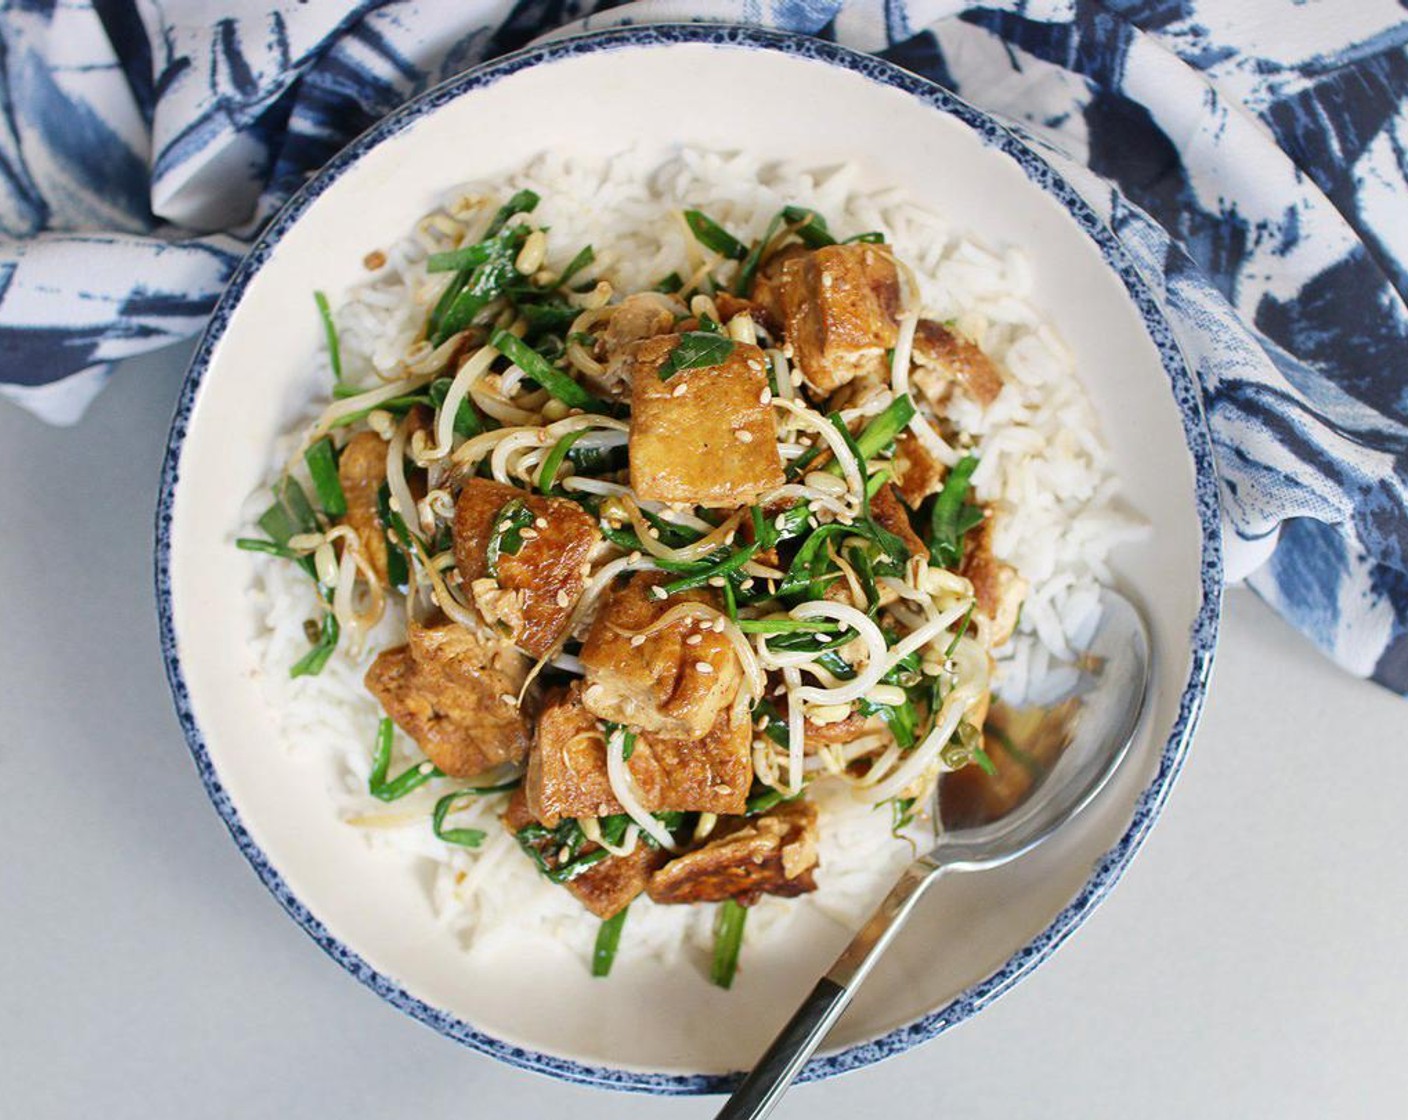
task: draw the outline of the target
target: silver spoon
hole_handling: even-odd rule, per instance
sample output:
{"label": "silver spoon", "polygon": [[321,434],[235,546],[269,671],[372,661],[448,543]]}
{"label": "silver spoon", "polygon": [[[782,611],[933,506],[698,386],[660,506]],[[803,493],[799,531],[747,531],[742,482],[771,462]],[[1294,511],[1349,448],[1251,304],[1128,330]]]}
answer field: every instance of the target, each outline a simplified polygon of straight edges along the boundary
{"label": "silver spoon", "polygon": [[1001,739],[1003,752],[1029,773],[1014,784],[1027,787],[1005,803],[978,779],[944,780],[936,810],[942,829],[935,846],[908,866],[883,902],[818,983],[751,1072],[717,1114],[717,1120],[759,1120],[768,1115],[849,1004],[853,996],[913,910],[922,893],[945,872],[978,870],[1003,865],[1031,851],[1087,806],[1106,783],[1128,751],[1144,709],[1149,675],[1149,642],[1146,624],[1136,607],[1117,592],[1102,590],[1100,623],[1077,667],[1078,677],[1059,699],[1042,707],[995,713],[997,723],[1007,722],[1009,738]]}

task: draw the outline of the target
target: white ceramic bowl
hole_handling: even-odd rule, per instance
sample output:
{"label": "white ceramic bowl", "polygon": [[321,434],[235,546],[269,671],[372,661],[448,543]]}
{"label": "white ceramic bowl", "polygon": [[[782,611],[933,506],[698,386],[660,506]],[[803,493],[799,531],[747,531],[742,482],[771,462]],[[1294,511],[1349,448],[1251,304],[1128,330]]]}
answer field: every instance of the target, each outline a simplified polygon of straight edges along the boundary
{"label": "white ceramic bowl", "polygon": [[[255,677],[245,598],[252,559],[230,546],[245,498],[261,484],[272,442],[320,387],[311,360],[319,344],[316,317],[302,313],[314,288],[337,292],[358,278],[365,249],[395,240],[454,183],[509,171],[545,149],[603,153],[632,140],[665,151],[681,142],[726,149],[764,130],[738,128],[766,106],[791,107],[784,126],[765,129],[769,153],[811,165],[856,162],[869,182],[903,187],[992,244],[1023,246],[1036,269],[1034,300],[1059,326],[1097,408],[1130,504],[1154,526],[1150,542],[1117,552],[1118,582],[1146,607],[1154,637],[1153,706],[1129,762],[1087,815],[1036,854],[1002,870],[945,880],[931,894],[805,1074],[815,1078],[874,1061],[930,1037],[979,1009],[1049,955],[1113,885],[1147,832],[1184,757],[1212,661],[1220,593],[1219,542],[1210,450],[1193,387],[1157,305],[1110,234],[1053,171],[995,122],[936,87],[875,59],[812,40],[716,25],[623,28],[537,47],[461,76],[409,104],[343,151],[276,219],[229,284],[193,362],[173,426],[157,523],[157,587],[166,662],[179,715],[206,788],[240,848],[284,907],[332,957],[388,1001],[473,1048],[565,1079],[661,1092],[707,1092],[750,1064],[848,935],[819,924],[811,941],[760,948],[731,993],[703,984],[697,972],[621,961],[608,982],[596,981],[566,952],[469,965],[454,940],[438,931],[421,884],[372,851],[328,810],[321,771],[286,753]],[[708,97],[661,96],[684,76]]]}

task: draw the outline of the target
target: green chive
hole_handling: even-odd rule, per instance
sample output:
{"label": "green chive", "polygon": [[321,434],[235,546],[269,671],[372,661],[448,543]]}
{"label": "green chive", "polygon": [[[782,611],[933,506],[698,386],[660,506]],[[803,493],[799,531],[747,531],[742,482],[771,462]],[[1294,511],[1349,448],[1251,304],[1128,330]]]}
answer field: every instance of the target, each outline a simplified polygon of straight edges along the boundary
{"label": "green chive", "polygon": [[628,913],[628,907],[622,909],[610,918],[603,920],[599,929],[594,949],[592,965],[592,975],[597,978],[609,975],[617,953],[622,930]]}
{"label": "green chive", "polygon": [[707,368],[721,365],[731,356],[736,344],[728,337],[714,332],[701,330],[683,333],[679,341],[658,369],[658,376],[661,381],[666,381],[677,372],[697,368]]}
{"label": "green chive", "polygon": [[236,538],[235,544],[237,548],[247,551],[263,553],[295,561],[304,559],[303,555],[276,542],[255,538],[242,538]]}
{"label": "green chive", "polygon": [[711,218],[697,210],[686,210],[683,215],[695,238],[704,247],[729,258],[741,260],[747,256],[747,248],[740,241]]}
{"label": "green chive", "polygon": [[309,470],[314,489],[324,513],[333,518],[343,517],[348,511],[338,472],[337,456],[330,438],[324,437],[313,444],[305,451],[304,458]]}
{"label": "green chive", "polygon": [[802,207],[790,206],[781,211],[785,220],[796,225],[795,233],[809,249],[816,249],[836,244],[836,239],[830,232],[825,218],[815,211]]}
{"label": "green chive", "polygon": [[566,287],[575,275],[593,263],[595,259],[594,251],[591,245],[587,245],[577,253],[569,263],[557,281],[557,286]]}
{"label": "green chive", "polygon": [[976,598],[970,604],[962,618],[960,627],[946,649],[944,655],[945,659],[951,658],[957,650],[959,644],[969,627],[976,604]]}
{"label": "green chive", "polygon": [[323,616],[319,640],[310,651],[297,661],[290,669],[290,678],[296,678],[307,675],[318,675],[325,666],[335,649],[340,635],[340,628],[335,615],[328,610]]}
{"label": "green chive", "polygon": [[727,899],[720,906],[716,914],[714,929],[715,940],[710,979],[713,984],[725,989],[731,988],[737,970],[747,912],[745,908],[733,899]]}
{"label": "green chive", "polygon": [[740,619],[737,624],[740,630],[745,633],[779,634],[784,633],[836,633],[841,631],[837,623],[797,619]]}
{"label": "green chive", "polygon": [[342,366],[338,333],[326,295],[320,291],[315,291],[314,296],[323,326],[331,367],[336,381],[342,381]]}
{"label": "green chive", "polygon": [[499,574],[500,557],[517,555],[524,543],[523,530],[533,525],[536,517],[522,499],[512,499],[503,505],[495,516],[486,548],[486,566],[489,575],[497,578]]}
{"label": "green chive", "polygon": [[725,577],[729,574],[742,568],[759,550],[759,545],[756,543],[735,552],[719,563],[694,575],[663,585],[667,596],[707,585],[710,579],[716,577]]}
{"label": "green chive", "polygon": [[945,480],[944,487],[935,500],[931,511],[928,544],[931,554],[931,562],[941,567],[951,567],[959,563],[962,558],[963,535],[982,519],[981,510],[967,503],[971,477],[978,464],[976,456],[968,455],[955,464]]}
{"label": "green chive", "polygon": [[443,772],[427,761],[410,767],[395,778],[388,781],[387,777],[391,756],[394,737],[394,723],[389,717],[383,717],[379,724],[371,771],[368,781],[368,790],[371,795],[384,802],[394,801],[418,788],[433,778],[443,776]]}
{"label": "green chive", "polygon": [[538,486],[541,493],[549,496],[553,490],[557,474],[570,449],[588,430],[584,428],[569,433],[558,440],[545,459],[540,472]]}
{"label": "green chive", "polygon": [[499,350],[528,376],[553,396],[569,406],[592,412],[605,412],[606,405],[567,375],[551,366],[545,359],[520,339],[503,329],[498,329],[491,338],[490,344]]}
{"label": "green chive", "polygon": [[510,791],[519,785],[519,778],[492,786],[467,788],[446,795],[438,800],[432,813],[432,831],[437,838],[448,843],[471,848],[479,847],[487,835],[482,829],[460,828],[444,829],[444,822],[449,813],[453,811],[457,802],[471,799],[475,797]]}

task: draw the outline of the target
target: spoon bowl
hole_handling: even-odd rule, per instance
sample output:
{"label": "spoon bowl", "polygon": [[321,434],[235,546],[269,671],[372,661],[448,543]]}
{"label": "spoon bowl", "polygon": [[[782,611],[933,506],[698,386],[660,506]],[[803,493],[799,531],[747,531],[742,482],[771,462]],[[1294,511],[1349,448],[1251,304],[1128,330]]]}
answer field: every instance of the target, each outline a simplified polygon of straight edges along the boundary
{"label": "spoon bowl", "polygon": [[991,775],[971,766],[947,776],[940,784],[935,810],[940,832],[933,848],[906,867],[895,886],[827,972],[719,1113],[718,1120],[759,1120],[768,1115],[850,1002],[859,987],[898,932],[924,891],[946,872],[992,869],[1029,853],[1085,809],[1109,781],[1130,749],[1146,705],[1150,670],[1149,633],[1140,610],[1124,596],[1108,588],[1102,590],[1100,619],[1084,651],[1069,670],[1037,685],[1046,701],[1017,708],[994,706],[988,726],[996,729]]}

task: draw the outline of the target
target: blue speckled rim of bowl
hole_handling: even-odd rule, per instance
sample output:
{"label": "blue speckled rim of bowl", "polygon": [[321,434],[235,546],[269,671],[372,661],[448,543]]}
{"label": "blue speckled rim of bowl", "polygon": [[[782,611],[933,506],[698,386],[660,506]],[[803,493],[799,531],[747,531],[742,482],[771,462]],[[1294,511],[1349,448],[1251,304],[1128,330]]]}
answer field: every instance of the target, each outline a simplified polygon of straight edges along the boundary
{"label": "blue speckled rim of bowl", "polygon": [[840,67],[909,95],[967,125],[989,146],[1015,160],[1032,182],[1058,201],[1097,246],[1140,312],[1169,379],[1195,470],[1196,506],[1201,528],[1201,603],[1190,634],[1190,672],[1155,777],[1141,795],[1126,833],[1100,860],[1074,900],[996,972],[939,1009],[878,1038],[811,1060],[800,1080],[816,1080],[853,1070],[905,1051],[977,1013],[1052,954],[1082,922],[1121,877],[1163,806],[1186,754],[1205,695],[1218,632],[1222,587],[1222,558],[1216,474],[1199,394],[1159,305],[1122,246],[1087,203],[1061,176],[1003,126],[942,88],[882,60],[834,44],[791,34],[723,24],[663,24],[618,27],[548,42],[479,66],[418,96],[355,140],[300,190],[270,224],[235,273],[213,313],[185,379],[171,426],[155,522],[155,581],[162,652],[178,718],[206,791],[244,857],[287,912],[331,958],[392,1005],[466,1046],[522,1068],[579,1084],[666,1095],[700,1094],[730,1090],[739,1075],[666,1074],[590,1065],[508,1044],[411,995],[334,936],[294,894],[246,830],[213,765],[189,698],[173,621],[171,578],[172,513],[190,416],[213,355],[245,290],[292,226],[321,195],[371,149],[451,101],[529,68],[596,52],[687,43],[776,52]]}

